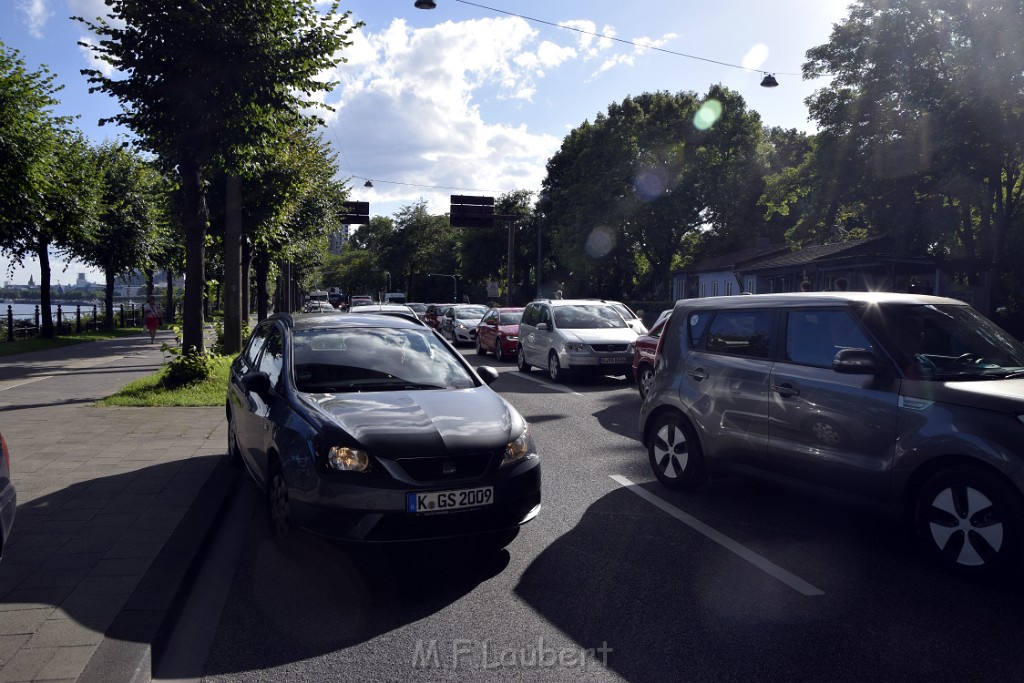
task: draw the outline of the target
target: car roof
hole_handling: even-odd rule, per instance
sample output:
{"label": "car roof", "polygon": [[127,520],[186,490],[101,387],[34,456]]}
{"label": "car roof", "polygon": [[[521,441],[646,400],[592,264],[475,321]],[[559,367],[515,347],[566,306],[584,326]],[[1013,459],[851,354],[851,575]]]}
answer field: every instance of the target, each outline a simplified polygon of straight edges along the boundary
{"label": "car roof", "polygon": [[281,313],[273,315],[269,319],[282,321],[287,326],[296,331],[319,329],[374,328],[386,327],[400,329],[411,329],[424,330],[424,324],[416,317],[407,313],[396,312],[391,314],[371,313],[339,313],[335,312],[324,314],[313,313],[292,315],[294,314]]}
{"label": "car roof", "polygon": [[771,306],[814,305],[841,305],[853,302],[861,302],[871,304],[896,303],[909,304],[952,305],[970,305],[965,302],[955,299],[930,295],[885,292],[852,291],[842,292],[832,291],[828,292],[801,292],[722,296],[678,300],[673,308],[741,308]]}

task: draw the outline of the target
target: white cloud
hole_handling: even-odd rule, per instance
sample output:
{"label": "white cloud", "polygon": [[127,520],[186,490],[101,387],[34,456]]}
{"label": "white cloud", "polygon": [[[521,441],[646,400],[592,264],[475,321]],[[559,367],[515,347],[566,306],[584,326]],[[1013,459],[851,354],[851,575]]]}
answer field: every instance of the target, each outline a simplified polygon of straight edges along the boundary
{"label": "white cloud", "polygon": [[342,173],[375,179],[373,190],[362,189],[362,181],[353,182],[359,196],[372,202],[429,200],[431,211],[445,212],[451,193],[497,194],[517,189],[539,189],[546,162],[562,142],[557,137],[532,133],[525,124],[500,118],[500,101],[527,101],[535,95],[538,78],[576,56],[576,50],[545,41],[537,44],[536,31],[519,18],[488,18],[415,29],[398,19],[378,33],[355,32],[353,46],[342,54],[349,59],[330,76],[342,84],[327,99],[338,111],[327,116],[331,129],[325,139],[339,145],[344,155]]}
{"label": "white cloud", "polygon": [[616,67],[621,65],[630,66],[635,66],[637,57],[646,53],[650,52],[650,48],[660,48],[678,36],[674,33],[668,33],[659,38],[652,38],[644,36],[634,38],[629,42],[633,44],[632,52],[616,54],[605,59],[597,70],[588,78],[588,82]]}
{"label": "white cloud", "polygon": [[43,38],[43,29],[47,21],[53,14],[53,10],[49,8],[46,0],[18,0],[16,7],[20,11],[25,15],[25,21],[30,35],[37,38]]}

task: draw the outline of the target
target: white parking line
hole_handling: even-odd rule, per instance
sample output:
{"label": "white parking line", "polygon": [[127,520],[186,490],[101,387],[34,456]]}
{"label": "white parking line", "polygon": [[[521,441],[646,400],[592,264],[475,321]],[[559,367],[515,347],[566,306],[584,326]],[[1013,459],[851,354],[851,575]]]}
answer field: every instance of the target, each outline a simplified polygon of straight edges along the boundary
{"label": "white parking line", "polygon": [[36,377],[25,379],[0,381],[0,391],[4,391],[28,384],[52,378],[54,375],[42,375]]}
{"label": "white parking line", "polygon": [[583,394],[577,392],[566,386],[553,383],[549,380],[542,379],[538,376],[534,376],[528,373],[516,371],[506,371],[511,376],[517,376],[523,379],[528,380],[555,391],[572,394],[576,396],[583,396]]}
{"label": "white parking line", "polygon": [[723,547],[749,562],[766,573],[774,577],[805,596],[813,596],[824,595],[824,592],[737,542],[654,495],[620,475],[609,475],[613,480],[653,505],[662,510]]}

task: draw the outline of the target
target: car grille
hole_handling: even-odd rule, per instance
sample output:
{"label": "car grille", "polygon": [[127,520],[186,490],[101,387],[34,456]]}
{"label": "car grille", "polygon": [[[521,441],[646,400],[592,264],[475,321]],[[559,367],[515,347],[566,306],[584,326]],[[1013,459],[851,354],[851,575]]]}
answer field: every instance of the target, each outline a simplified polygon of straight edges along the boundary
{"label": "car grille", "polygon": [[623,353],[628,351],[629,345],[627,344],[590,344],[591,348],[596,352]]}
{"label": "car grille", "polygon": [[443,481],[441,482],[464,480],[478,478],[486,473],[492,460],[497,454],[490,452],[482,452],[455,456],[436,456],[417,458],[400,458],[395,461],[411,479],[421,482]]}

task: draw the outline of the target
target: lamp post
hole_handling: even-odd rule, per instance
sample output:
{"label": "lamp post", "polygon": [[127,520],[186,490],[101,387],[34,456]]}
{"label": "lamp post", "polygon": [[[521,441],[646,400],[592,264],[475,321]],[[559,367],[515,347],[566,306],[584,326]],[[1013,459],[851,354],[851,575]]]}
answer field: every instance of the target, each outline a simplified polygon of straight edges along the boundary
{"label": "lamp post", "polygon": [[455,275],[447,274],[431,273],[427,273],[427,277],[431,277],[435,276],[442,277],[448,277],[452,278],[453,282],[453,303],[458,303],[457,292],[457,280]]}

